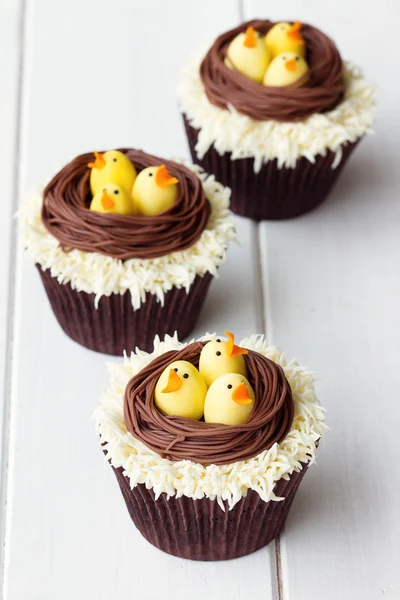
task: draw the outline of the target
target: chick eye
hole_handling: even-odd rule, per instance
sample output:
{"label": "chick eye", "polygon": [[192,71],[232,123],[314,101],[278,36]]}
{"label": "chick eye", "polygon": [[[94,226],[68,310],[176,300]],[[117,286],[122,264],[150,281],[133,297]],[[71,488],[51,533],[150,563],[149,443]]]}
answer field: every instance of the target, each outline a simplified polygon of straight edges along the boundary
{"label": "chick eye", "polygon": [[220,350],[219,352],[218,350],[216,353],[217,356],[220,356],[221,354]]}
{"label": "chick eye", "polygon": [[297,61],[299,61],[299,56],[296,56],[295,59]]}
{"label": "chick eye", "polygon": [[117,158],[113,158],[113,161],[116,162],[117,162]]}
{"label": "chick eye", "polygon": [[153,176],[153,173],[151,172],[147,175],[149,175],[149,177]]}
{"label": "chick eye", "polygon": [[183,378],[187,379],[189,376],[186,372],[184,375],[183,373]]}
{"label": "chick eye", "polygon": [[176,368],[172,369],[176,372],[178,372],[178,368]]}
{"label": "chick eye", "polygon": [[115,195],[116,194],[119,194],[119,191],[118,190],[114,190]]}
{"label": "chick eye", "polygon": [[222,341],[219,339],[220,338],[216,339],[216,342],[220,343]]}
{"label": "chick eye", "polygon": [[232,387],[231,383],[230,385],[229,383],[227,386],[228,389],[231,389]]}

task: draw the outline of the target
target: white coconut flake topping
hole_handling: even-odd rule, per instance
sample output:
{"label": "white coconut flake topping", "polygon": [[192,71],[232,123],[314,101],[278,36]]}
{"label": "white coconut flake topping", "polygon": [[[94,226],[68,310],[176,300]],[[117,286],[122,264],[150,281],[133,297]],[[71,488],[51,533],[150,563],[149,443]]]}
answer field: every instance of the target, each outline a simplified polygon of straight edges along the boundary
{"label": "white coconut flake topping", "polygon": [[297,159],[304,157],[314,164],[316,155],[326,155],[329,150],[337,154],[331,168],[336,168],[341,161],[343,145],[353,142],[370,132],[375,113],[375,87],[364,78],[360,70],[349,63],[344,63],[345,89],[344,99],[331,111],[313,115],[301,122],[258,121],[240,113],[232,106],[222,110],[208,101],[199,72],[202,56],[194,58],[182,72],[178,87],[179,106],[193,128],[200,130],[195,150],[200,161],[212,145],[219,154],[231,153],[231,159],[254,158],[254,172],[259,172],[263,164],[271,160],[277,159],[278,168],[286,167],[291,168],[295,167]]}
{"label": "white coconut flake topping", "polygon": [[225,260],[227,247],[230,242],[236,239],[236,231],[229,208],[230,196],[230,189],[215,181],[214,177],[203,172],[200,167],[183,163],[201,179],[204,191],[211,207],[211,213],[207,226],[195,244],[186,250],[176,252],[154,259],[132,259],[124,261],[103,255],[95,252],[91,253],[75,249],[67,253],[63,251],[57,239],[46,230],[41,219],[41,212],[44,186],[23,203],[19,216],[20,227],[24,244],[35,263],[40,265],[43,270],[50,269],[51,276],[57,279],[60,284],[70,283],[73,289],[95,294],[95,303],[96,307],[102,295],[123,294],[129,289],[131,295],[133,308],[137,310],[144,301],[147,293],[154,294],[163,305],[164,295],[174,287],[183,288],[188,292],[196,276],[203,276],[208,272],[217,277],[217,269]]}
{"label": "white coconut flake topping", "polygon": [[[317,444],[325,428],[324,410],[320,405],[315,395],[313,375],[309,369],[300,366],[294,361],[288,362],[278,349],[267,344],[263,336],[254,335],[241,341],[240,346],[259,352],[281,366],[291,387],[295,408],[292,428],[284,440],[253,458],[225,465],[214,465],[204,466],[189,460],[173,461],[162,457],[137,440],[127,431],[123,416],[123,400],[125,388],[129,380],[155,358],[170,350],[179,350],[188,345],[179,342],[176,336],[166,336],[163,342],[156,337],[152,354],[138,350],[129,357],[125,355],[123,364],[114,362],[108,363],[110,385],[94,415],[95,425],[107,459],[116,468],[122,468],[125,476],[129,478],[131,489],[142,483],[154,492],[157,499],[163,492],[169,497],[185,496],[196,499],[207,498],[217,501],[221,508],[225,510],[223,500],[227,501],[230,511],[249,489],[256,491],[264,502],[283,500],[274,494],[274,485],[282,478],[287,480],[294,471],[300,471],[304,464],[312,464],[315,459]],[[213,339],[217,334],[207,334],[198,341]]]}

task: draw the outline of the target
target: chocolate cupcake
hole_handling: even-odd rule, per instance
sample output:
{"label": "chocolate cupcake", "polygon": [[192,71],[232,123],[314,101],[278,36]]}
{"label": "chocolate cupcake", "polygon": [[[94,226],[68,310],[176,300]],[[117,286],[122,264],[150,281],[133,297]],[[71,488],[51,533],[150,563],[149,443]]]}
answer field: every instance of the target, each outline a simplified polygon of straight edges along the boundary
{"label": "chocolate cupcake", "polygon": [[[218,37],[204,56],[193,61],[182,73],[178,93],[192,159],[232,190],[231,208],[235,213],[257,220],[291,218],[314,209],[326,197],[355,147],[370,128],[374,115],[374,89],[353,65],[343,62],[333,41],[314,26],[296,24],[291,27],[286,23],[289,35],[296,36],[305,51],[295,56],[293,52],[278,54],[283,59],[293,58],[308,65],[307,73],[293,83],[274,81],[269,77],[255,81],[235,68],[229,58],[228,52],[231,42],[244,32],[253,31],[258,42],[277,24],[267,20],[255,20],[242,24]],[[292,60],[286,60],[287,68],[292,70]]]}
{"label": "chocolate cupcake", "polygon": [[[101,200],[106,208],[99,212],[92,208],[98,197],[92,199],[89,163],[93,160],[93,153],[79,155],[57,173],[44,189],[24,203],[20,215],[24,243],[37,267],[56,318],[67,335],[85,347],[108,354],[120,355],[138,348],[150,351],[155,335],[173,334],[176,330],[183,339],[194,327],[211,282],[225,258],[228,243],[236,237],[229,207],[230,191],[196,167],[164,160],[137,150],[121,149],[122,153],[129,158],[138,173],[151,166],[169,176],[178,189],[171,207],[156,215],[107,213],[108,202],[113,203],[104,186]],[[115,201],[124,195],[128,204],[132,195],[115,184]]]}
{"label": "chocolate cupcake", "polygon": [[[207,380],[202,357],[209,342],[222,350],[222,357],[212,351],[207,360],[223,360],[230,342],[210,335],[188,345],[180,343],[176,336],[156,340],[152,354],[140,352],[125,358],[124,366],[110,363],[111,384],[94,416],[102,449],[115,474],[132,520],[144,537],[159,549],[179,557],[197,560],[224,560],[244,556],[265,546],[280,533],[299,485],[309,465],[314,461],[317,447],[324,428],[324,413],[315,396],[312,373],[293,361],[287,362],[279,350],[266,344],[263,336],[254,335],[242,341],[239,348],[232,343],[229,357],[243,353],[243,367],[239,373],[226,373],[219,376],[212,367],[213,381]],[[190,402],[196,403],[201,395],[204,403],[204,418],[200,418],[195,404],[190,418],[179,416],[179,410],[191,411]]]}

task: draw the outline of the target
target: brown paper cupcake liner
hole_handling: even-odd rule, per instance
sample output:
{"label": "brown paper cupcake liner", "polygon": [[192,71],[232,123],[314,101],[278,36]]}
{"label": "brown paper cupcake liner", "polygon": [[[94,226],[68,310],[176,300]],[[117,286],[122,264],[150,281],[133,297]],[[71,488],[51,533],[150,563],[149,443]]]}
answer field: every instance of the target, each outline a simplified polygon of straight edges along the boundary
{"label": "brown paper cupcake liner", "polygon": [[153,349],[154,337],[158,334],[162,339],[166,334],[173,335],[176,330],[180,339],[187,337],[194,328],[208,291],[213,276],[209,273],[196,277],[189,290],[174,288],[166,293],[163,306],[152,293],[146,294],[145,302],[135,311],[132,306],[130,292],[101,297],[97,309],[94,304],[95,294],[73,290],[70,284],[61,284],[50,274],[50,270],[43,271],[39,264],[37,266],[55,316],[65,333],[76,342],[92,350],[103,353],[121,356],[124,350],[129,353],[137,347],[150,353]]}
{"label": "brown paper cupcake liner", "polygon": [[178,557],[194,560],[211,561],[234,559],[255,552],[268,544],[279,535],[284,525],[297,490],[308,466],[303,464],[303,470],[292,474],[289,480],[279,479],[274,489],[275,495],[286,498],[282,501],[264,502],[255,491],[251,490],[229,512],[227,501],[225,513],[215,500],[204,499],[193,499],[183,496],[179,498],[173,497],[168,500],[164,492],[156,501],[153,489],[147,489],[143,483],[131,490],[129,480],[123,473],[123,468],[113,468],[132,520],[145,539],[160,550]]}
{"label": "brown paper cupcake liner", "polygon": [[342,146],[342,158],[337,168],[331,169],[336,155],[330,150],[325,156],[318,155],[313,163],[303,157],[298,159],[294,168],[278,167],[277,159],[269,161],[263,165],[259,173],[254,173],[254,158],[248,158],[231,160],[231,152],[220,155],[214,147],[210,148],[201,160],[197,157],[195,149],[199,131],[192,127],[183,114],[184,123],[193,162],[199,164],[206,172],[214,174],[217,180],[232,190],[230,209],[237,214],[257,221],[268,220],[289,219],[311,211],[319,205],[327,196],[360,139]]}

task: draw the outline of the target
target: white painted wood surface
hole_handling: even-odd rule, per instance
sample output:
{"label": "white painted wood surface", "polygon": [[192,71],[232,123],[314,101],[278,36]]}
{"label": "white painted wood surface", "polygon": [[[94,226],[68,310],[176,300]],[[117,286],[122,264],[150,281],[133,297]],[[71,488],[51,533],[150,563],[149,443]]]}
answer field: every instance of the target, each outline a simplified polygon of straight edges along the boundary
{"label": "white painted wood surface", "polygon": [[[11,372],[11,358],[13,349],[12,336],[13,321],[15,310],[14,298],[15,280],[15,266],[16,224],[13,216],[17,208],[17,199],[19,187],[18,157],[20,153],[19,118],[20,106],[19,102],[21,83],[21,36],[20,1],[0,3],[0,24],[7,23],[7,27],[3,27],[0,45],[0,71],[2,83],[2,90],[0,96],[0,176],[2,195],[2,218],[0,222],[0,292],[0,466],[0,510],[3,517],[6,500],[9,441],[9,423]],[[4,519],[0,519],[0,535],[4,538]],[[1,545],[0,550],[0,560],[4,559]]]}
{"label": "white painted wood surface", "polygon": [[[202,598],[305,600],[369,600],[400,597],[399,558],[400,517],[397,510],[399,493],[397,428],[400,413],[397,398],[400,317],[397,306],[400,293],[398,228],[400,220],[398,156],[400,123],[399,85],[395,78],[400,55],[395,43],[400,23],[396,0],[385,0],[379,4],[338,1],[334,6],[310,0],[300,7],[294,0],[286,0],[284,9],[256,0],[203,0],[200,5],[182,0],[167,3],[160,0],[102,2],[27,0],[21,6],[13,0],[3,0],[0,67],[5,95],[0,95],[0,178],[6,190],[0,233],[0,278],[7,283],[0,291],[0,385],[5,388],[4,454],[2,458],[3,491],[7,491],[7,507],[2,503],[5,551],[4,599],[9,600],[105,599]],[[144,541],[131,523],[112,472],[103,462],[90,417],[106,384],[105,357],[87,351],[66,338],[55,321],[36,272],[20,246],[17,259],[13,253],[12,202],[76,154],[97,147],[132,145],[165,156],[187,155],[186,141],[176,106],[175,82],[189,52],[240,20],[241,16],[295,17],[315,23],[334,37],[346,57],[363,66],[367,74],[379,84],[380,108],[376,136],[363,141],[327,203],[313,213],[291,222],[256,225],[237,219],[242,247],[234,247],[211,292],[195,333],[233,328],[239,336],[265,328],[272,341],[314,368],[319,378],[318,388],[332,430],[322,447],[318,465],[309,472],[300,490],[280,543],[239,561],[210,564],[188,562],[163,555]]]}

